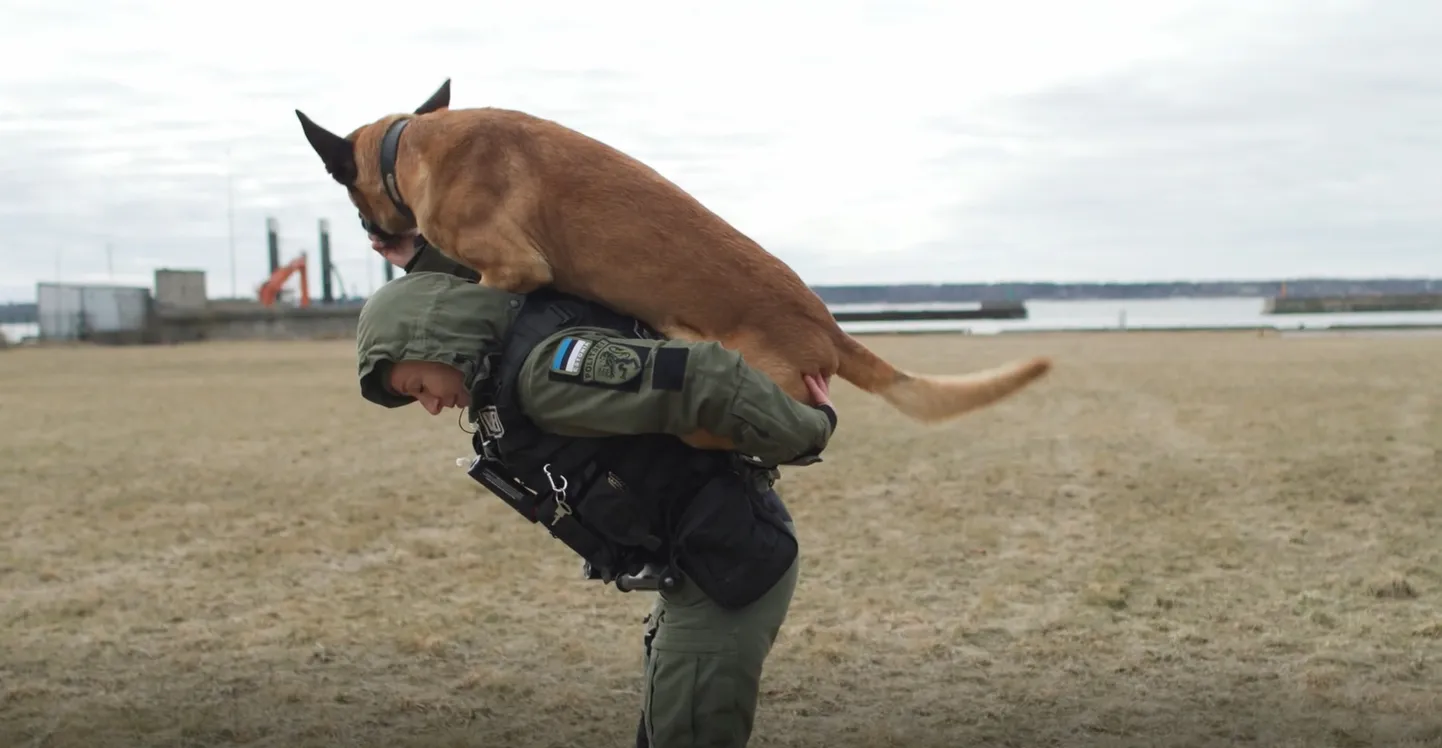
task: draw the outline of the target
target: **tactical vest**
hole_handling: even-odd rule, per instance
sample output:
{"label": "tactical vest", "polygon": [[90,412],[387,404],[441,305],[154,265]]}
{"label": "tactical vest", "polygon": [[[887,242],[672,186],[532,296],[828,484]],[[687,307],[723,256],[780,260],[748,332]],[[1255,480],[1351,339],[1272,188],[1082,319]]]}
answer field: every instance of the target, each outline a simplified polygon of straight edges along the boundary
{"label": "tactical vest", "polygon": [[784,522],[789,518],[771,488],[774,473],[751,466],[733,453],[693,448],[670,434],[650,434],[579,438],[558,436],[541,430],[521,410],[516,390],[520,372],[529,351],[560,330],[580,327],[613,330],[626,337],[664,338],[642,322],[579,298],[544,288],[528,295],[502,342],[482,355],[489,374],[480,376],[471,393],[471,416],[478,426],[472,440],[477,456],[470,474],[531,521],[542,525],[586,560],[587,577],[612,583],[648,564],[666,564],[678,569],[720,605],[731,608],[744,606],[766,592],[786,571],[798,553],[795,538]]}

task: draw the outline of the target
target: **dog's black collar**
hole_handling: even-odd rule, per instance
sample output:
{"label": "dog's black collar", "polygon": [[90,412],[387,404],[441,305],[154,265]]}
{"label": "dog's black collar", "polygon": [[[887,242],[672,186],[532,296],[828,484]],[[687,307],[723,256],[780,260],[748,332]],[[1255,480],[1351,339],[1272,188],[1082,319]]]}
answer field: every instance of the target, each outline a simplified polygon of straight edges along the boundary
{"label": "dog's black collar", "polygon": [[[405,117],[396,121],[388,128],[383,137],[380,150],[379,169],[382,184],[389,198],[402,216],[412,223],[416,222],[413,213],[401,197],[396,174],[396,167],[399,140],[403,131],[409,123],[410,117]],[[373,234],[387,241],[396,241],[398,237],[386,231],[358,211],[362,226],[369,234]]]}
{"label": "dog's black collar", "polygon": [[410,121],[410,117],[403,117],[395,122],[388,128],[383,137],[380,150],[380,177],[387,194],[399,212],[409,221],[414,223],[414,214],[401,197],[396,174],[396,165],[399,141],[403,132]]}

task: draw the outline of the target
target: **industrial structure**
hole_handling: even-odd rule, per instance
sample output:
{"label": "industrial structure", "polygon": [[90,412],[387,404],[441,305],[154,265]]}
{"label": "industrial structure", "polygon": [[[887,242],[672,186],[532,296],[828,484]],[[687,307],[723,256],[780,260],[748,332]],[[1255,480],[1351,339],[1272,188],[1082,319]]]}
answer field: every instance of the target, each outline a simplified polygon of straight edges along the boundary
{"label": "industrial structure", "polygon": [[[153,288],[47,283],[37,284],[37,313],[41,340],[82,341],[109,343],[162,343],[230,339],[311,339],[340,338],[354,336],[360,303],[347,295],[343,282],[333,263],[328,220],[319,220],[318,253],[321,286],[319,304],[313,301],[309,286],[309,255],[303,251],[283,262],[277,220],[267,217],[266,228],[269,275],[256,289],[255,299],[209,299],[203,270],[162,268],[155,271]],[[1028,310],[1021,301],[1004,300],[921,308],[906,304],[883,304],[873,308],[833,310],[839,322],[987,319],[1026,319]],[[380,257],[386,282],[394,278],[395,267]]]}
{"label": "industrial structure", "polygon": [[170,311],[196,310],[205,308],[208,302],[205,272],[198,270],[181,270],[165,268],[155,271],[155,298],[158,309]]}
{"label": "industrial structure", "polygon": [[261,306],[273,307],[284,289],[285,284],[294,273],[299,275],[299,298],[297,305],[302,308],[310,307],[310,300],[307,261],[306,253],[301,253],[297,258],[273,271],[267,281],[258,287],[258,296]]}
{"label": "industrial structure", "polygon": [[[266,227],[270,272],[265,282],[257,286],[255,300],[209,300],[204,270],[163,268],[154,271],[154,287],[38,282],[37,287],[38,338],[47,341],[80,341],[123,344],[178,342],[185,340],[268,337],[331,337],[353,334],[357,303],[346,295],[345,285],[332,261],[329,221],[319,220],[320,304],[313,306],[309,285],[309,255],[303,252],[283,264],[277,220],[268,217]],[[393,278],[392,265],[384,262],[387,280]]]}

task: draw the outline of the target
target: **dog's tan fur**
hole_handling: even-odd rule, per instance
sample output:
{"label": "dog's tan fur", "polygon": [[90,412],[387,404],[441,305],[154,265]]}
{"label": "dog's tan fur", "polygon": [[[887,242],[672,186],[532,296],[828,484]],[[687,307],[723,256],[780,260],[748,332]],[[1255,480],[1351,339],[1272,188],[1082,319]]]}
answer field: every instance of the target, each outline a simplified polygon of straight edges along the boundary
{"label": "dog's tan fur", "polygon": [[[522,294],[546,284],[639,318],[673,339],[716,341],[735,351],[800,401],[811,401],[802,374],[836,375],[920,421],[935,422],[988,406],[1048,373],[1051,361],[1039,357],[968,375],[932,376],[898,370],[842,330],[824,303],[790,267],[647,165],[597,140],[546,119],[499,108],[449,109],[449,80],[417,113],[389,115],[348,134],[351,164],[325,138],[337,139],[297,112],[314,147],[364,216],[395,235],[419,232],[445,254],[479,272],[484,285]],[[416,218],[409,222],[387,196],[380,177],[380,143],[388,127],[400,117],[412,117],[399,143],[395,171],[401,197]],[[699,447],[728,448],[727,439],[698,433],[687,440]]]}

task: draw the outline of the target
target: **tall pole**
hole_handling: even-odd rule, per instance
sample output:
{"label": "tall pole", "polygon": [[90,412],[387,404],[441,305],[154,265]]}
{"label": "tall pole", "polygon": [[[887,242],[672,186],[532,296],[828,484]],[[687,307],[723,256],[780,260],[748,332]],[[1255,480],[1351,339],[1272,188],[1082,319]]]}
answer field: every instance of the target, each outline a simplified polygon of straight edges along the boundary
{"label": "tall pole", "polygon": [[332,263],[328,220],[323,218],[319,220],[319,246],[323,303],[329,305],[334,301],[332,286],[331,271]]}
{"label": "tall pole", "polygon": [[115,184],[114,180],[107,180],[106,185],[106,203],[104,207],[105,219],[104,224],[107,232],[105,248],[109,280],[114,281],[113,254],[113,236],[110,232],[111,227],[109,223],[114,202],[113,194]]}
{"label": "tall pole", "polygon": [[268,217],[266,221],[269,262],[269,273],[274,274],[280,266],[280,260],[278,238],[278,221],[273,217]]}
{"label": "tall pole", "polygon": [[226,152],[227,156],[227,205],[228,227],[228,243],[230,259],[231,293],[231,298],[238,298],[237,285],[237,275],[235,237],[234,195],[233,184],[233,167],[231,159],[231,149],[228,145]]}

